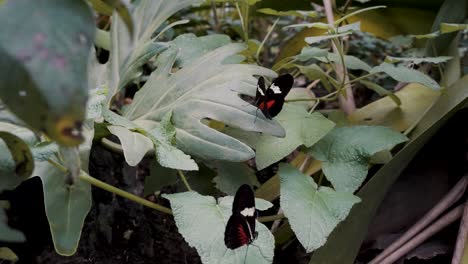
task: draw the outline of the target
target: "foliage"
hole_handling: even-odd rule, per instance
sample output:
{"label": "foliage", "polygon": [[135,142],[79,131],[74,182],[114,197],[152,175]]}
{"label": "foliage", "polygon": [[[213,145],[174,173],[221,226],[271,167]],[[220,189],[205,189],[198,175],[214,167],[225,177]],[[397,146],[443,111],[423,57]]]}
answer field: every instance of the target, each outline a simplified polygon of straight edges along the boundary
{"label": "foliage", "polygon": [[[0,192],[14,189],[23,181],[38,175],[43,185],[45,209],[56,253],[67,256],[75,255],[86,216],[91,208],[91,184],[164,213],[172,213],[178,230],[188,244],[196,249],[203,263],[273,263],[275,250],[275,236],[282,236],[276,242],[287,243],[295,236],[308,253],[315,251],[310,263],[352,263],[365,235],[365,230],[389,187],[419,149],[452,113],[466,104],[466,76],[458,80],[460,59],[455,45],[449,56],[410,50],[410,38],[402,37],[392,42],[377,40],[368,34],[367,24],[356,21],[366,14],[382,14],[385,6],[370,6],[349,12],[346,5],[335,22],[330,24],[321,19],[322,10],[274,9],[288,3],[266,6],[260,1],[143,0],[134,2],[98,0],[30,3],[20,0],[0,4],[0,18],[5,28],[0,35],[0,53],[4,59],[0,66],[0,97],[6,108],[0,105]],[[150,157],[150,175],[145,178],[145,195],[159,195],[163,187],[180,181],[188,191],[160,195],[169,201],[172,210],[101,182],[88,174],[92,144],[102,144],[111,151],[121,153],[129,166],[141,166],[143,158]],[[257,220],[258,237],[250,245],[231,250],[224,245],[224,230],[232,209],[233,196],[218,197],[222,194],[233,195],[243,183],[258,187],[257,197],[268,191],[268,199],[279,199],[279,207],[284,213],[257,219],[262,221],[283,220],[276,232]],[[256,92],[257,76],[273,78],[281,71],[287,71],[295,77],[299,86],[306,82],[308,88],[293,88],[281,112],[272,120],[266,118],[252,102]],[[439,22],[454,6],[447,0],[430,34],[413,34],[412,38],[434,38],[467,29],[460,21]],[[110,16],[109,25],[97,31],[96,45],[110,49],[110,60],[104,65],[99,65],[91,48],[96,30],[93,24],[92,11]],[[375,97],[384,97],[342,117],[337,108],[346,109],[344,102],[352,103],[353,93],[362,88]],[[24,242],[24,234],[8,226],[5,211],[0,207],[0,241]],[[278,48],[286,37],[299,38],[303,46],[288,55],[279,55]],[[255,172],[280,163],[278,173],[263,184],[256,177]],[[256,198],[256,209],[264,211],[274,205],[269,201]],[[369,170],[378,159],[376,155],[385,155],[379,161],[383,166],[370,175]],[[393,87],[397,81],[408,85],[398,92]],[[271,25],[261,33],[252,25]],[[18,33],[17,26],[27,19],[29,23]],[[304,27],[321,33],[304,35]],[[443,88],[447,89],[445,96],[438,96]],[[10,19],[13,8],[18,15]],[[389,52],[381,52],[382,47],[389,47]],[[195,17],[200,24],[188,22]],[[211,196],[202,196],[208,188]],[[134,96],[126,93],[136,88]],[[337,110],[330,115],[329,107]],[[443,44],[436,39],[437,48]]]}

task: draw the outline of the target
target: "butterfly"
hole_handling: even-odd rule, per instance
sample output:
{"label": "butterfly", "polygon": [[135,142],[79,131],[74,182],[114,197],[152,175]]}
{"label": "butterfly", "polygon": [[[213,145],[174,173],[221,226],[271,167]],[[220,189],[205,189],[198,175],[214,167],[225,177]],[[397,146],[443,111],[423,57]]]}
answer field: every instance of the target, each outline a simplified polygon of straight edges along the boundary
{"label": "butterfly", "polygon": [[281,110],[285,101],[285,98],[291,89],[294,82],[293,76],[289,74],[285,74],[280,76],[273,80],[270,86],[266,89],[264,77],[261,77],[258,79],[256,95],[255,101],[255,105],[262,111],[266,118],[271,119],[277,115]]}
{"label": "butterfly", "polygon": [[255,230],[255,222],[258,215],[255,206],[255,202],[254,193],[252,189],[249,185],[245,184],[240,186],[235,195],[232,210],[232,214],[227,223],[224,236],[224,241],[227,248],[231,249],[235,249],[245,245],[249,245],[257,238],[258,234]]}

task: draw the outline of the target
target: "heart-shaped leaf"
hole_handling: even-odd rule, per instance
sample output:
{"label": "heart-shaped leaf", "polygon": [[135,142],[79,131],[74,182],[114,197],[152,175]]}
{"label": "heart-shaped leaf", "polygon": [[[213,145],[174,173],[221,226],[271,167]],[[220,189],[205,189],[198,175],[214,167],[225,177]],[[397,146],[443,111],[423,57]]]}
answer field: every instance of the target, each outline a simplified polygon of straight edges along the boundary
{"label": "heart-shaped leaf", "polygon": [[328,187],[318,187],[311,177],[302,174],[300,171],[288,164],[280,164],[279,172],[281,184],[280,187],[281,196],[280,197],[281,207],[288,218],[292,229],[307,252],[313,251],[323,245],[329,235],[337,225],[340,222],[345,219],[354,204],[360,202],[360,198],[350,193],[337,192]]}
{"label": "heart-shaped leaf", "polygon": [[389,128],[376,126],[355,126],[351,127],[342,127],[336,128],[311,148],[310,152],[314,158],[322,161],[322,168],[325,175],[337,191],[354,192],[362,183],[367,175],[369,163],[372,155],[380,151],[389,150],[398,144],[407,141],[407,137]]}
{"label": "heart-shaped leaf", "polygon": [[317,142],[329,132],[331,131],[334,126],[333,122],[329,120],[319,113],[309,114],[306,109],[302,106],[293,105],[289,104],[285,104],[284,108],[275,119],[279,121],[282,126],[286,129],[286,138],[280,138],[267,135],[260,136],[256,144],[256,165],[259,170],[263,169],[287,156],[298,147],[302,145],[309,147]]}
{"label": "heart-shaped leaf", "polygon": [[[203,196],[195,192],[185,192],[174,194],[166,194],[162,196],[169,199],[178,230],[189,244],[191,246],[196,248],[204,264],[211,264],[226,263],[231,264],[252,263],[265,264],[273,262],[274,250],[274,238],[270,231],[262,224],[256,221],[256,231],[258,231],[258,238],[250,245],[241,247],[235,250],[228,249],[225,245],[224,240],[224,233],[226,224],[232,212],[233,196],[218,198],[218,204],[212,196]],[[265,200],[256,199],[256,208],[260,210],[265,210],[273,205]]]}

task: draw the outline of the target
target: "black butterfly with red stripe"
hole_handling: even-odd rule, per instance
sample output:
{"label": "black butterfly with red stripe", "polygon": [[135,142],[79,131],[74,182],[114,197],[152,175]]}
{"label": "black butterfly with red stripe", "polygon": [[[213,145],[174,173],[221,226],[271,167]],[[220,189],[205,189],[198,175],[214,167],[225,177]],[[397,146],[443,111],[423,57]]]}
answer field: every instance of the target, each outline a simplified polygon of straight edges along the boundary
{"label": "black butterfly with red stripe", "polygon": [[255,101],[255,105],[262,111],[266,118],[271,119],[277,115],[281,110],[285,101],[285,98],[291,89],[294,82],[293,76],[289,74],[285,74],[280,76],[273,80],[270,86],[266,89],[264,77],[261,77],[258,79],[256,95]]}
{"label": "black butterfly with red stripe", "polygon": [[227,223],[224,236],[225,246],[231,249],[235,249],[245,245],[251,244],[256,239],[258,234],[255,230],[255,222],[258,215],[255,206],[255,199],[253,190],[249,185],[245,184],[240,186],[235,195],[232,210],[232,214]]}

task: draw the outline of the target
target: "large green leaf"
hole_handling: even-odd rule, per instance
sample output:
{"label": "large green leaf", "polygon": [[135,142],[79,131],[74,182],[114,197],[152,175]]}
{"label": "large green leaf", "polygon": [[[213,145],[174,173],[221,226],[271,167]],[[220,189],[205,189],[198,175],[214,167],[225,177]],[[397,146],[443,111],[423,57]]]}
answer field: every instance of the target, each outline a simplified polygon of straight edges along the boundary
{"label": "large green leaf", "polygon": [[232,162],[226,162],[219,161],[210,163],[209,162],[209,166],[213,168],[217,172],[217,176],[212,180],[216,184],[216,188],[229,195],[234,195],[238,189],[242,184],[248,184],[252,186],[258,186],[260,185],[254,172],[248,165],[244,163]]}
{"label": "large green leaf", "polygon": [[392,64],[386,63],[385,62],[373,68],[369,73],[376,73],[383,72],[387,74],[392,78],[400,82],[409,83],[419,83],[425,86],[436,90],[440,89],[439,84],[432,79],[427,75],[424,74],[419,71],[407,68],[403,66],[396,66]]}
{"label": "large green leaf", "polygon": [[[258,231],[258,237],[248,248],[244,246],[234,250],[229,249],[225,246],[224,239],[225,226],[232,212],[233,196],[219,198],[217,203],[212,196],[203,196],[195,192],[184,192],[186,193],[168,194],[162,196],[169,199],[178,230],[182,235],[189,245],[196,248],[204,264],[212,264],[224,263],[228,264],[255,263],[272,263],[274,254],[274,238],[270,231],[262,224],[256,221],[256,231]],[[260,199],[256,199],[256,208],[260,210],[265,210],[273,205],[268,202]]]}
{"label": "large green leaf", "polygon": [[124,22],[115,11],[112,17],[113,22],[111,32],[111,53],[109,66],[110,68],[110,90],[107,101],[109,102],[112,97],[116,93],[131,81],[141,75],[141,66],[162,51],[167,48],[167,43],[155,43],[152,36],[163,24],[168,18],[178,11],[193,4],[201,3],[201,0],[178,0],[174,1],[154,0],[143,0],[138,3],[132,15],[134,22],[134,34],[130,35]]}
{"label": "large green leaf", "polygon": [[385,150],[389,150],[399,143],[405,142],[408,139],[403,135],[389,128],[376,126],[354,126],[352,127],[342,127],[336,128],[310,149],[310,153],[317,159],[322,161],[322,168],[325,175],[337,191],[354,192],[362,183],[366,179],[370,159],[373,154]]}
{"label": "large green leaf", "polygon": [[464,77],[447,89],[447,94],[441,97],[435,104],[425,115],[411,134],[411,141],[399,152],[394,157],[391,161],[383,166],[363,188],[359,191],[358,196],[362,198],[362,202],[353,208],[347,219],[336,228],[325,245],[315,253],[310,262],[312,264],[328,263],[332,264],[353,263],[353,262],[366,235],[368,227],[385,195],[390,187],[417,153],[444,123],[459,109],[466,105],[468,96],[468,75]]}
{"label": "large green leaf", "polygon": [[223,63],[225,59],[243,50],[244,46],[240,44],[229,44],[209,52],[193,61],[175,73],[171,73],[172,66],[177,58],[177,50],[169,49],[158,57],[157,70],[153,72],[144,86],[137,92],[131,105],[125,109],[124,116],[138,124],[158,124],[165,114],[172,111],[172,122],[176,129],[177,146],[188,154],[205,159],[216,159],[232,161],[242,161],[254,157],[254,152],[248,146],[240,141],[208,127],[201,122],[202,119],[208,118],[221,121],[228,125],[250,131],[266,132],[278,136],[284,136],[284,130],[277,122],[268,120],[262,116],[256,117],[256,107],[247,103],[239,97],[239,92],[254,96],[257,80],[251,75],[261,75],[274,76],[273,72],[267,69],[252,65]]}
{"label": "large green leaf", "polygon": [[9,1],[0,7],[0,23],[2,27],[0,39],[0,97],[10,110],[36,130],[45,132],[49,137],[64,145],[78,145],[82,140],[80,133],[81,125],[85,118],[85,108],[87,96],[87,65],[94,34],[94,20],[87,4],[83,1],[66,0],[53,2],[49,1],[35,1],[20,0]]}
{"label": "large green leaf", "polygon": [[280,188],[281,195],[280,197],[281,207],[289,221],[292,229],[307,252],[313,251],[323,245],[329,235],[339,222],[345,219],[354,204],[360,202],[359,198],[351,193],[343,192],[336,192],[332,188],[321,186],[319,188],[312,178],[304,175],[300,171],[288,164],[280,164],[279,172],[281,185]]}
{"label": "large green leaf", "polygon": [[[87,183],[78,179],[73,185],[66,184],[67,174],[57,168],[50,163],[46,161],[44,162],[37,162],[34,175],[41,178],[43,185],[46,214],[48,219],[52,237],[57,253],[67,256],[73,255],[76,251],[84,222],[84,220],[91,207],[91,186]],[[85,173],[83,170],[81,173]]]}
{"label": "large green leaf", "polygon": [[285,104],[283,109],[275,119],[279,121],[286,131],[286,138],[280,138],[267,135],[263,135],[258,138],[256,145],[256,165],[259,170],[263,169],[287,156],[298,147],[302,145],[309,147],[317,142],[329,132],[331,131],[334,126],[333,122],[329,120],[319,113],[309,114],[304,107],[295,105]]}

